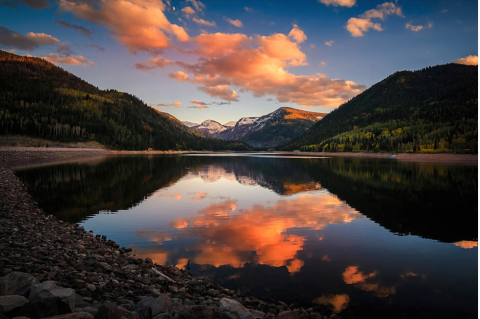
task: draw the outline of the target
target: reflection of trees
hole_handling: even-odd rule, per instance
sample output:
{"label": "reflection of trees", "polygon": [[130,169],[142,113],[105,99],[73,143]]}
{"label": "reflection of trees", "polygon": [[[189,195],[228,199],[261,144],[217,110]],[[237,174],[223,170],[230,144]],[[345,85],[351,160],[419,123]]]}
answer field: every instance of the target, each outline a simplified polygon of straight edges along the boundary
{"label": "reflection of trees", "polygon": [[118,157],[105,160],[95,165],[81,164],[68,164],[21,171],[15,172],[26,186],[32,196],[47,213],[54,214],[67,221],[74,222],[79,222],[103,210],[115,212],[115,211],[127,209],[138,204],[157,190],[170,185],[174,183],[186,173],[185,166],[178,162],[179,157]]}
{"label": "reflection of trees", "polygon": [[288,195],[325,188],[374,221],[393,232],[404,235],[411,234],[448,242],[456,242],[464,240],[477,240],[477,167],[408,164],[392,161],[339,158],[321,159],[295,159],[246,157],[169,156],[121,157],[107,160],[97,165],[70,164],[16,172],[39,203],[48,213],[54,213],[69,221],[79,221],[102,210],[115,211],[132,207],[158,189],[171,185],[186,174],[200,176],[207,181],[214,181],[222,176],[246,185],[258,185],[272,190],[281,195]]}
{"label": "reflection of trees", "polygon": [[410,234],[447,242],[477,239],[477,181],[478,167],[409,164],[392,161],[373,161],[357,159],[333,158],[314,164],[310,162],[305,164],[305,170],[311,173],[312,179],[319,181],[321,185],[369,218],[391,231],[401,235],[406,235]]}

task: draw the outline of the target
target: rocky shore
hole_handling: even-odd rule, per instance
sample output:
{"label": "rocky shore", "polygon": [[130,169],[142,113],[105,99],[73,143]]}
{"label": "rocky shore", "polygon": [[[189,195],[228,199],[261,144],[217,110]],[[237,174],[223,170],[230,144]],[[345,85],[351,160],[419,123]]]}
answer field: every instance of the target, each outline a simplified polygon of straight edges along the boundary
{"label": "rocky shore", "polygon": [[141,319],[198,318],[244,319],[267,318],[292,319],[307,318],[333,318],[339,315],[324,316],[312,309],[297,308],[280,301],[265,301],[246,295],[242,292],[223,288],[208,279],[193,278],[189,273],[172,266],[165,267],[152,263],[151,258],[140,259],[130,255],[131,249],[123,247],[103,236],[94,236],[75,224],[66,223],[44,213],[28,194],[25,187],[4,163],[16,163],[15,159],[4,156],[0,166],[0,318],[96,318],[100,319],[129,318]]}

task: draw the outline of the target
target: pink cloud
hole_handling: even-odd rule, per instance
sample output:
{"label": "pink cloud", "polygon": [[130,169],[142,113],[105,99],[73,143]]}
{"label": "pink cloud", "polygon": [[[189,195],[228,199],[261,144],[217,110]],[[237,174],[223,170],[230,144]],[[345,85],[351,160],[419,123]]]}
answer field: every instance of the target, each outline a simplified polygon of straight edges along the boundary
{"label": "pink cloud", "polygon": [[332,5],[333,6],[340,6],[351,7],[355,5],[356,1],[357,0],[317,0],[320,2],[328,6]]}
{"label": "pink cloud", "polygon": [[289,37],[293,38],[297,43],[301,43],[305,41],[307,38],[307,37],[303,31],[297,26],[299,25],[294,24],[292,29],[289,34]]}
{"label": "pink cloud", "polygon": [[403,17],[402,9],[392,2],[386,2],[379,5],[374,9],[369,10],[360,15],[358,18],[350,18],[347,23],[346,28],[351,34],[354,37],[360,37],[364,36],[364,32],[366,32],[370,29],[373,29],[377,31],[384,31],[379,23],[373,23],[370,19],[379,19],[383,21],[389,15],[396,15],[400,17]]}
{"label": "pink cloud", "polygon": [[138,0],[124,0],[120,1],[112,0],[106,0],[98,2],[96,6],[92,5],[87,2],[75,0],[59,0],[59,5],[62,10],[71,12],[78,18],[86,20],[101,26],[107,28],[118,42],[124,45],[130,52],[135,53],[139,51],[144,51],[157,52],[162,49],[169,48],[169,40],[165,33],[175,36],[180,41],[184,42],[189,40],[189,36],[183,27],[170,23],[164,14],[165,6],[162,1]]}
{"label": "pink cloud", "polygon": [[214,21],[210,22],[203,19],[201,19],[193,18],[192,20],[198,24],[202,25],[215,27],[216,25],[216,23]]}
{"label": "pink cloud", "polygon": [[165,67],[173,64],[173,61],[165,59],[163,57],[160,57],[152,59],[146,63],[136,63],[135,66],[136,69],[145,71],[147,70],[151,70],[157,68],[163,68]]}
{"label": "pink cloud", "polygon": [[178,71],[174,73],[169,73],[168,76],[173,79],[177,79],[176,80],[181,82],[185,82],[189,80],[189,76],[185,72],[179,71]]}

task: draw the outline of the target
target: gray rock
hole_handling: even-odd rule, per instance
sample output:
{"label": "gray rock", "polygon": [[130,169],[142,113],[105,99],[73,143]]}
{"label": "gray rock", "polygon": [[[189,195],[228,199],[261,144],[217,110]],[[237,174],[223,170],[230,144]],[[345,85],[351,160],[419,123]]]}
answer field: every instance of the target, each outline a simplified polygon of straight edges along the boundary
{"label": "gray rock", "polygon": [[108,301],[107,301],[102,304],[102,305],[95,316],[95,319],[118,319],[122,318],[131,319],[140,319],[139,315],[135,312],[131,312],[121,307],[116,306],[115,304]]}
{"label": "gray rock", "polygon": [[46,319],[94,319],[94,317],[92,314],[85,312],[78,312],[74,313],[61,315],[45,318]]}
{"label": "gray rock", "polygon": [[154,319],[172,319],[172,316],[170,314],[162,313],[164,314],[160,314],[153,318]]}
{"label": "gray rock", "polygon": [[202,305],[196,305],[192,306],[184,306],[179,309],[175,314],[174,318],[177,319],[209,319],[213,318],[213,310],[210,308],[206,306]]}
{"label": "gray rock", "polygon": [[155,299],[154,297],[145,297],[140,301],[132,307],[132,311],[133,311],[137,312],[141,319],[152,319],[152,305]]}
{"label": "gray rock", "polygon": [[24,304],[28,303],[28,299],[22,296],[18,295],[8,295],[4,296],[0,296],[0,313],[7,313],[15,309],[21,308]]}
{"label": "gray rock", "polygon": [[237,301],[231,299],[225,298],[220,299],[220,304],[219,309],[222,314],[228,315],[232,318],[239,319],[253,319],[253,317],[249,311],[240,303]]}
{"label": "gray rock", "polygon": [[30,290],[29,301],[30,302],[23,307],[22,312],[34,317],[46,317],[59,315],[73,312],[75,308],[75,303],[76,297],[74,289],[57,287],[54,281],[47,281],[33,286]]}
{"label": "gray rock", "polygon": [[11,272],[5,276],[0,278],[0,295],[20,295],[27,296],[30,290],[30,287],[36,283],[35,277],[31,275],[25,273],[17,272]]}
{"label": "gray rock", "polygon": [[300,316],[298,311],[284,311],[279,314],[278,319],[300,319]]}
{"label": "gray rock", "polygon": [[165,294],[162,294],[162,295],[156,298],[153,302],[151,306],[152,313],[152,317],[154,317],[158,315],[158,314],[167,313],[171,313],[173,307],[171,299]]}
{"label": "gray rock", "polygon": [[168,286],[168,291],[172,293],[178,293],[179,289],[178,291],[178,287],[174,286]]}
{"label": "gray rock", "polygon": [[263,319],[265,317],[265,313],[257,310],[252,309],[248,309],[248,310],[251,314],[253,318],[254,319]]}

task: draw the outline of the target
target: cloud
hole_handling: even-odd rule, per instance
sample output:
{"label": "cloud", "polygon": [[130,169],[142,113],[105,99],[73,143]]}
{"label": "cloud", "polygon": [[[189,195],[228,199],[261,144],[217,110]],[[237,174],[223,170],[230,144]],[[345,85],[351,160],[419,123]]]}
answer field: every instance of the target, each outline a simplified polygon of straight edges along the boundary
{"label": "cloud", "polygon": [[192,200],[190,201],[198,201],[202,200],[206,198],[208,194],[207,192],[198,192],[193,194],[196,195],[190,199]]}
{"label": "cloud", "polygon": [[364,291],[369,291],[374,292],[377,297],[387,297],[391,295],[396,293],[396,286],[383,286],[378,283],[370,283],[366,282],[368,279],[373,278],[377,275],[376,271],[366,274],[358,270],[358,266],[350,266],[345,269],[343,275],[343,279],[346,284],[355,285],[355,287]]}
{"label": "cloud", "polygon": [[0,5],[2,5],[13,8],[17,8],[18,7],[18,3],[20,3],[33,9],[42,9],[46,8],[50,6],[50,4],[48,0],[0,0]]}
{"label": "cloud", "polygon": [[330,295],[323,295],[320,297],[314,300],[313,301],[314,304],[318,304],[329,305],[333,306],[333,312],[338,313],[347,308],[350,301],[350,297],[346,294],[338,294],[334,295],[332,294]]}
{"label": "cloud", "polygon": [[340,6],[351,7],[355,5],[356,1],[357,0],[318,0],[318,2],[322,3],[328,6],[332,5],[333,6]]}
{"label": "cloud", "polygon": [[243,27],[243,23],[238,19],[234,20],[229,18],[225,18],[227,22],[228,22],[233,25],[240,28],[241,27]]}
{"label": "cloud", "polygon": [[466,57],[458,59],[459,60],[452,61],[452,63],[455,63],[467,65],[478,65],[478,56],[476,55],[470,55]]}
{"label": "cloud", "polygon": [[168,76],[173,79],[177,79],[176,80],[181,82],[185,82],[189,80],[189,75],[181,71],[178,71],[174,73],[169,73]]}
{"label": "cloud", "polygon": [[289,37],[293,38],[295,42],[300,43],[304,42],[307,38],[307,37],[303,31],[297,26],[299,25],[294,24],[292,29],[289,34]]}
{"label": "cloud", "polygon": [[84,35],[90,38],[91,38],[92,34],[92,31],[84,27],[72,24],[66,21],[62,20],[55,20],[56,23],[63,27],[67,28],[80,32]]}
{"label": "cloud", "polygon": [[75,54],[75,52],[73,52],[67,44],[63,43],[61,43],[57,48],[56,52],[61,54],[65,56],[70,56]]}
{"label": "cloud", "polygon": [[40,57],[54,64],[78,65],[89,66],[93,66],[94,62],[88,60],[82,56],[80,55],[74,56],[64,55],[62,56],[58,54],[51,53]]}
{"label": "cloud", "polygon": [[[407,23],[406,22],[405,27],[406,29],[410,29],[412,31],[417,32],[425,28],[423,25],[418,25],[416,26],[411,24],[411,21]],[[433,27],[433,23],[431,22],[429,22],[426,27],[427,28],[431,28]]]}
{"label": "cloud", "polygon": [[228,85],[219,85],[215,86],[200,86],[199,89],[204,92],[213,97],[217,97],[228,101],[238,101],[238,95],[235,90],[230,89]]}
{"label": "cloud", "polygon": [[395,15],[403,17],[403,14],[401,8],[396,6],[396,4],[391,2],[386,2],[373,9],[369,10],[360,15],[357,19],[353,17],[348,20],[346,27],[347,31],[349,31],[353,37],[360,37],[364,36],[364,32],[366,32],[370,29],[373,29],[377,31],[384,31],[379,23],[373,23],[370,19],[381,19],[383,22],[388,15]]}
{"label": "cloud", "polygon": [[181,108],[179,107],[183,104],[181,102],[177,101],[176,101],[172,103],[162,103],[156,104],[156,106],[161,107],[167,107],[174,106],[176,108]]}
{"label": "cloud", "polygon": [[444,14],[448,12],[448,9],[442,9],[440,12]]}
{"label": "cloud", "polygon": [[136,69],[145,71],[150,70],[157,68],[163,68],[165,67],[173,64],[173,61],[165,59],[163,57],[160,57],[152,59],[145,63],[136,63],[135,66]]}
{"label": "cloud", "polygon": [[452,243],[456,246],[466,249],[471,249],[479,246],[477,241],[460,241],[458,242],[457,242]]}
{"label": "cloud", "polygon": [[371,22],[370,19],[349,18],[346,28],[351,34],[354,37],[362,37],[364,34],[369,29],[373,28],[374,30],[381,31],[383,30],[380,24]]}
{"label": "cloud", "polygon": [[194,104],[201,105],[207,105],[205,102],[197,100],[191,100],[190,102]]}
{"label": "cloud", "polygon": [[330,47],[331,47],[334,42],[334,40],[329,40],[331,41],[325,41],[324,44]]}
{"label": "cloud", "polygon": [[102,52],[105,51],[105,48],[100,46],[96,44],[88,44],[85,46],[94,48]]}
{"label": "cloud", "polygon": [[205,7],[205,4],[200,1],[196,0],[187,0],[187,2],[189,2],[194,6],[196,11],[198,12],[202,12]]}
{"label": "cloud", "polygon": [[193,18],[192,20],[198,24],[209,26],[211,26],[215,27],[216,25],[216,24],[213,20],[212,22],[206,21],[202,19]]}
{"label": "cloud", "polygon": [[157,53],[162,50],[170,47],[169,41],[171,41],[165,33],[175,36],[179,41],[184,42],[189,40],[189,36],[183,27],[170,23],[164,14],[165,6],[162,1],[138,0],[104,0],[99,2],[94,5],[84,1],[78,0],[59,0],[59,6],[61,10],[73,13],[76,18],[83,19],[108,29],[116,40],[127,48],[130,52],[135,53],[142,51],[147,51],[153,53]]}
{"label": "cloud", "polygon": [[185,14],[188,20],[190,17],[190,15],[195,14],[195,10],[194,10],[190,7],[185,7],[180,10]]}
{"label": "cloud", "polygon": [[416,26],[411,24],[409,21],[408,23],[406,23],[405,27],[406,29],[410,29],[412,31],[417,32],[423,29],[424,27],[421,25]]}
{"label": "cloud", "polygon": [[203,109],[207,109],[208,107],[209,106],[201,105],[195,105],[191,106],[188,106],[188,108]]}
{"label": "cloud", "polygon": [[[242,92],[246,91],[250,92],[256,97],[267,95],[274,95],[280,103],[292,102],[304,107],[317,106],[331,107],[340,105],[364,90],[365,86],[339,79],[331,79],[320,73],[309,76],[297,76],[287,71],[288,67],[307,65],[305,54],[300,49],[298,43],[287,36],[279,33],[268,36],[258,36],[254,38],[241,34],[229,34],[217,33],[213,34],[201,34],[193,40],[200,48],[191,52],[203,54],[195,65],[178,61],[174,63],[184,69],[182,76],[170,76],[179,80],[201,85],[199,89],[213,97],[217,97],[232,101],[238,100],[238,94],[231,87],[238,87]],[[193,73],[193,78],[189,77],[187,73]]]}
{"label": "cloud", "polygon": [[252,12],[255,10],[253,8],[245,6],[244,9],[244,10],[248,12]]}
{"label": "cloud", "polygon": [[43,33],[35,33],[31,32],[26,35],[23,35],[4,27],[0,27],[0,46],[2,47],[28,51],[32,51],[42,46],[47,46],[59,44],[59,40],[50,35]]}

